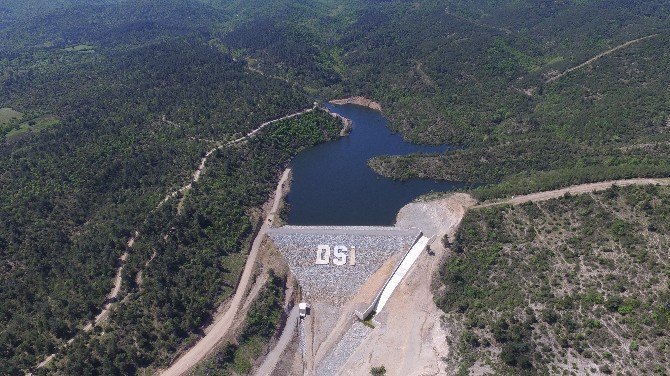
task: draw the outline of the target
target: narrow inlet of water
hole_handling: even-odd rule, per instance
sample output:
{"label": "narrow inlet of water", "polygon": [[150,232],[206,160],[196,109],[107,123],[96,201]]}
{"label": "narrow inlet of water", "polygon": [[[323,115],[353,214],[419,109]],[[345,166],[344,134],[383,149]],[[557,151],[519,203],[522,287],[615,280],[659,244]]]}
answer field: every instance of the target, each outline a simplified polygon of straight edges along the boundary
{"label": "narrow inlet of water", "polygon": [[412,144],[403,140],[401,136],[390,131],[386,120],[380,112],[365,107],[354,105],[329,105],[330,110],[352,120],[353,129],[350,135],[303,151],[292,161],[293,177],[290,191],[286,199],[290,207],[287,222],[292,225],[393,225],[398,210],[420,195],[434,191],[449,191],[464,185],[459,183],[441,182],[424,179],[415,179],[401,182],[379,176],[366,163],[372,157],[383,155],[401,155],[413,153],[438,153],[446,151],[449,146],[425,146]]}

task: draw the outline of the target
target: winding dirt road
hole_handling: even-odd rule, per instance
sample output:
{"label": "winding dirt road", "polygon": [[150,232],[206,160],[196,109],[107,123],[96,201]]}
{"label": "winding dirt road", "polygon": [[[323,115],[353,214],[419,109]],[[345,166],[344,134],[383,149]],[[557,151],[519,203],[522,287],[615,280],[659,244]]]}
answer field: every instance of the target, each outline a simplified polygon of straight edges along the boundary
{"label": "winding dirt road", "polygon": [[244,136],[225,143],[221,143],[215,147],[207,151],[201,159],[197,169],[193,172],[191,180],[185,185],[174,191],[167,194],[155,209],[159,208],[173,198],[181,194],[181,196],[178,202],[178,215],[181,211],[186,194],[192,187],[194,183],[198,182],[206,166],[207,160],[215,151],[244,142],[253,137],[259,132],[271,124],[296,117],[315,110],[317,109],[316,103],[313,107],[288,115],[262,123],[256,128]]}
{"label": "winding dirt road", "polygon": [[[101,312],[95,317],[93,321],[88,323],[82,330],[86,333],[90,331],[108,317],[111,309],[117,298],[121,288],[122,280],[122,273],[125,261],[129,253],[127,250],[119,258],[119,265],[117,268],[113,286],[111,290],[106,297],[105,304]],[[41,362],[35,366],[36,370],[42,368],[51,362],[57,353],[52,353]],[[132,248],[138,235],[137,230],[134,235],[128,240],[127,244],[128,248]],[[73,342],[76,335],[70,339],[58,350],[62,350],[66,346]]]}
{"label": "winding dirt road", "polygon": [[160,374],[164,376],[177,376],[185,373],[212,351],[212,350],[227,333],[230,328],[244,298],[253,272],[260,246],[273,222],[283,195],[283,188],[290,174],[290,169],[286,169],[283,174],[276,188],[272,206],[254,240],[250,251],[246,261],[244,269],[238,285],[227,310],[221,315],[215,318],[207,334],[202,338],[184,354],[169,368]]}
{"label": "winding dirt road", "polygon": [[285,327],[276,345],[267,355],[263,362],[256,372],[255,376],[269,376],[274,370],[280,359],[280,357],[292,339],[298,324],[299,309],[296,305],[291,311],[287,319]]}
{"label": "winding dirt road", "polygon": [[[178,210],[177,214],[181,214],[181,209],[187,193],[192,187],[194,183],[199,181],[204,171],[208,158],[217,150],[247,141],[253,137],[266,127],[274,123],[299,116],[317,109],[316,102],[313,107],[263,123],[244,136],[225,143],[221,143],[215,147],[207,151],[201,160],[197,168],[193,173],[191,179],[188,183],[176,190],[167,194],[156,206],[153,211],[157,210],[167,203],[170,199],[174,198],[181,194],[178,204]],[[117,268],[113,286],[110,292],[107,296],[102,310],[97,316],[82,329],[85,332],[89,332],[107,318],[111,310],[115,303],[121,289],[122,279],[122,274],[125,261],[129,254],[127,249],[119,258],[119,265]],[[35,369],[43,368],[53,360],[57,353],[53,353],[48,356],[42,361],[35,366]],[[132,248],[139,234],[136,230],[134,234],[127,242],[128,249],[132,249]],[[62,351],[66,346],[73,342],[76,335],[59,348],[58,352]],[[163,117],[162,121],[168,124],[177,126]],[[142,277],[142,270],[141,269],[137,277],[141,283]],[[146,265],[156,256],[154,254]],[[25,374],[31,374],[29,371]]]}
{"label": "winding dirt road", "polygon": [[652,38],[657,36],[659,34],[654,34],[635,39],[624,43],[601,53],[584,62],[565,71],[555,76],[548,79],[545,83],[550,83],[557,80],[566,75],[572,72],[591,64],[597,60],[612,53],[636,43]]}

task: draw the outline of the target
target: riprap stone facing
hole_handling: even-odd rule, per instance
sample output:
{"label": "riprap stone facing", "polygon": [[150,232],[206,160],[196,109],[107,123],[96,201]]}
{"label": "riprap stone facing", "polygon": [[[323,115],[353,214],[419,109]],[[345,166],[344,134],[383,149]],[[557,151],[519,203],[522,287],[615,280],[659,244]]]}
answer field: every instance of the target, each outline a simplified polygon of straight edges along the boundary
{"label": "riprap stone facing", "polygon": [[[286,226],[269,232],[270,237],[286,260],[291,271],[296,276],[303,293],[303,299],[307,301],[328,301],[339,306],[355,295],[361,287],[391,256],[406,253],[421,232],[415,229],[399,229],[391,227],[336,227]],[[332,250],[336,246],[345,246],[349,250],[355,246],[355,264],[336,265],[332,262],[325,264],[316,264],[318,247],[328,245]]]}

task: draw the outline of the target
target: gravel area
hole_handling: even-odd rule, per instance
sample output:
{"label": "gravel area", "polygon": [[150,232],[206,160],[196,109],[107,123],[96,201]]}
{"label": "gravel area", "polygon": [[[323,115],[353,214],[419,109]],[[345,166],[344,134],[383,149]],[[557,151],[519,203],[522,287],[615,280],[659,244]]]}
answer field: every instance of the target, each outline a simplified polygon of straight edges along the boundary
{"label": "gravel area", "polygon": [[316,374],[319,376],[329,376],[336,375],[340,369],[372,330],[372,329],[359,322],[354,322],[348,331],[344,335],[337,345],[319,365]]}
{"label": "gravel area", "polygon": [[[345,227],[329,228],[312,227],[308,228],[292,226],[269,232],[270,236],[286,260],[292,272],[296,277],[302,290],[304,300],[329,302],[336,305],[341,305],[348,301],[374,272],[378,270],[389,257],[399,252],[407,252],[419,234],[418,230],[372,227],[354,227],[349,230]],[[353,246],[356,250],[356,265],[335,266],[332,262],[326,265],[315,265],[318,245],[329,245],[332,251],[334,246],[343,245],[349,249]]]}
{"label": "gravel area", "polygon": [[304,320],[300,319],[298,326],[298,331],[299,343],[298,347],[300,352],[304,357],[305,353],[305,325]]}

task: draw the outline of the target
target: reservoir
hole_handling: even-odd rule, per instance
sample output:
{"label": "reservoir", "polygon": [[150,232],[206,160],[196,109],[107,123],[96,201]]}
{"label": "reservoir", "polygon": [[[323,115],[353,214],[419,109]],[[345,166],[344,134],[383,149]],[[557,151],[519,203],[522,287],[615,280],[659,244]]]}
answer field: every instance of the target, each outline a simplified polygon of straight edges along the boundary
{"label": "reservoir", "polygon": [[434,191],[450,191],[464,184],[417,179],[401,182],[379,176],[366,164],[369,158],[382,155],[400,155],[414,153],[438,153],[446,151],[449,146],[425,146],[408,143],[398,134],[393,134],[387,126],[387,121],[380,112],[362,106],[348,105],[327,105],[330,110],[350,119],[353,124],[352,132],[347,136],[303,151],[292,160],[293,178],[290,191],[286,199],[290,209],[287,220],[290,225],[393,225],[398,210],[420,195]]}

